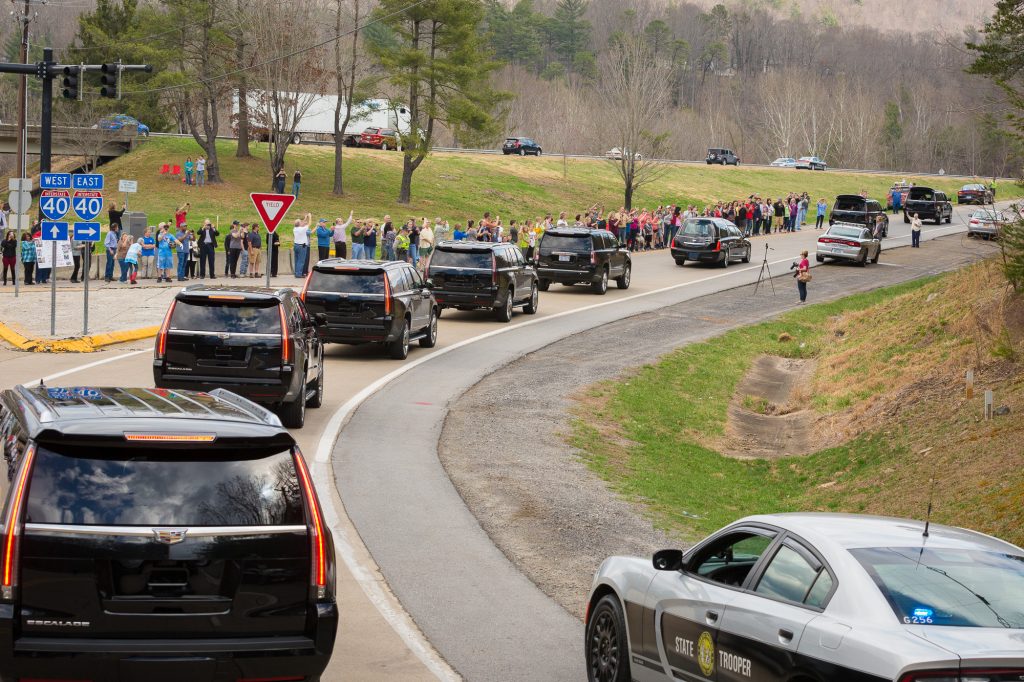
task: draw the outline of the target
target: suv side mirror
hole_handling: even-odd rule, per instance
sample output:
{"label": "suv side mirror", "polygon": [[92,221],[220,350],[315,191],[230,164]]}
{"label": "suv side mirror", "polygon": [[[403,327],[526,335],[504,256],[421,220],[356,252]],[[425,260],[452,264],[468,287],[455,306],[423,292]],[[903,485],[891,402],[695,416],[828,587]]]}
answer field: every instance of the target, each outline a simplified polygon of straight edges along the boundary
{"label": "suv side mirror", "polygon": [[316,325],[323,325],[327,324],[327,317],[326,313],[315,313],[313,316]]}
{"label": "suv side mirror", "polygon": [[683,556],[683,552],[678,549],[665,549],[657,551],[653,556],[652,561],[654,569],[662,571],[677,571],[681,569],[683,564],[682,560]]}
{"label": "suv side mirror", "polygon": [[429,278],[424,281],[424,284],[425,288],[430,289],[432,290],[434,287],[434,283],[432,279]]}

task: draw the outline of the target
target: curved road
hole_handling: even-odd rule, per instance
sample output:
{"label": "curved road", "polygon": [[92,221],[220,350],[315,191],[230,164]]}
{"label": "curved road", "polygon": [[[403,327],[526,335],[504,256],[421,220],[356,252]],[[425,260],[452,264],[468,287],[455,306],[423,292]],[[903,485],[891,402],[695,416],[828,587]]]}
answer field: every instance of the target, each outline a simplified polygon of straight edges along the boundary
{"label": "curved road", "polygon": [[[520,664],[537,657],[570,677],[578,674],[579,623],[538,591],[495,549],[460,499],[436,462],[436,444],[445,408],[437,396],[455,396],[479,378],[524,353],[581,330],[699,295],[755,281],[761,260],[726,270],[675,266],[665,251],[635,255],[632,289],[597,298],[584,289],[555,287],[542,295],[538,316],[517,315],[505,326],[482,313],[448,313],[442,321],[438,346],[429,351],[415,347],[405,364],[387,359],[371,348],[329,347],[327,360],[328,376],[324,407],[307,413],[307,427],[294,434],[314,466],[317,481],[339,548],[339,595],[343,616],[334,658],[324,679],[452,679],[456,676],[448,662],[469,679],[528,678]],[[46,379],[51,385],[151,385],[151,341],[88,355],[27,354],[0,349],[4,386]],[[800,233],[770,237],[769,263],[778,276],[802,248],[812,249],[817,232],[806,228]],[[526,602],[529,620],[498,612],[490,588],[497,579],[517,585],[515,594],[535,592]],[[444,574],[462,574],[474,589],[462,595],[433,591],[427,578]],[[420,435],[411,443],[425,459],[402,458],[383,439],[415,431]],[[953,226],[925,226],[925,239],[964,230],[964,211],[958,211]],[[417,399],[386,403],[374,391],[404,386]],[[442,502],[455,510],[455,526],[439,527],[434,521]],[[515,649],[519,632],[532,634],[542,647],[536,652]],[[887,247],[910,242],[906,226],[896,222]],[[438,384],[418,382],[419,370],[444,366]],[[463,552],[449,556],[437,553],[447,546],[465,544]],[[334,462],[329,462],[339,430],[345,423]],[[535,679],[552,679],[541,666],[534,666]],[[763,255],[764,237],[755,241],[755,257]],[[357,450],[347,446],[358,435],[366,445]],[[554,626],[549,632],[540,625],[547,620]],[[468,614],[453,608],[465,602]],[[510,618],[514,630],[502,629]],[[419,552],[425,545],[438,551]],[[480,566],[494,567],[481,575]]]}

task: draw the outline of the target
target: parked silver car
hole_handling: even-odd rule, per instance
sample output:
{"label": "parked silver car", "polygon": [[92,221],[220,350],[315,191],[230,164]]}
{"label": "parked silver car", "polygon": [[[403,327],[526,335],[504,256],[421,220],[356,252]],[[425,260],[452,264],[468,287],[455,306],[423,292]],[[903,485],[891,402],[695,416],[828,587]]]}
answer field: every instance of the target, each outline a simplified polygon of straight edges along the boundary
{"label": "parked silver car", "polygon": [[881,240],[873,236],[872,231],[864,226],[859,224],[838,222],[829,227],[817,240],[816,260],[820,263],[825,262],[826,258],[851,261],[863,266],[869,262],[878,263],[881,250]]}
{"label": "parked silver car", "polygon": [[987,239],[998,238],[1003,227],[1007,224],[1013,221],[1011,216],[1001,211],[990,208],[981,208],[973,212],[969,220],[967,233],[968,237],[981,236]]}
{"label": "parked silver car", "polygon": [[1024,549],[980,533],[913,520],[855,515],[802,513],[753,516],[735,522],[685,552],[672,548],[654,553],[653,561],[632,557],[606,558],[595,577],[586,610],[584,651],[589,682],[666,682],[670,680],[780,682],[997,682],[1024,680]]}

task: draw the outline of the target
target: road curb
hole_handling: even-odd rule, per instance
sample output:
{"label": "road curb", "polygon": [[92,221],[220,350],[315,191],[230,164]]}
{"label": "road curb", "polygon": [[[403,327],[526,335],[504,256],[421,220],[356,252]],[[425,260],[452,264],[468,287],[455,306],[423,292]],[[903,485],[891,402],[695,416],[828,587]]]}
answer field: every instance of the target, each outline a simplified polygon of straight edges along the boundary
{"label": "road curb", "polygon": [[20,350],[28,352],[61,353],[85,353],[94,352],[107,346],[154,337],[159,329],[159,325],[111,332],[81,337],[73,337],[64,339],[30,338],[24,336],[0,321],[0,339]]}

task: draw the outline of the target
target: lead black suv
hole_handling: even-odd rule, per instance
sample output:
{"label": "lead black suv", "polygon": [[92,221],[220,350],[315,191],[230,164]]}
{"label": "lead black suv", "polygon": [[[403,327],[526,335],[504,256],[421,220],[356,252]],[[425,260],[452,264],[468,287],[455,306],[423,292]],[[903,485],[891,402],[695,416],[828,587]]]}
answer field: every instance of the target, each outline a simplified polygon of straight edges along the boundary
{"label": "lead black suv", "polygon": [[421,347],[431,348],[436,345],[439,307],[429,287],[415,267],[405,262],[358,260],[332,258],[319,261],[308,274],[300,297],[310,312],[316,316],[319,333],[324,342],[355,344],[374,342],[382,343],[392,358],[403,359],[407,357],[411,341],[418,340]]}
{"label": "lead black suv", "polygon": [[604,230],[595,230],[580,228],[556,228],[546,231],[541,237],[536,258],[536,267],[540,291],[546,291],[552,282],[566,284],[589,283],[595,293],[602,295],[607,292],[609,279],[614,279],[619,289],[628,289],[631,279],[631,257],[626,247],[620,244],[612,233]]}
{"label": "lead black suv", "polygon": [[4,505],[0,610],[0,680],[158,681],[319,680],[333,650],[338,622],[333,542],[303,456],[274,413],[221,388],[207,393],[140,388],[40,387],[17,387],[0,392],[0,435],[6,471],[0,478],[0,494]]}
{"label": "lead black suv", "polygon": [[914,214],[918,215],[921,220],[933,219],[936,224],[940,224],[944,219],[946,223],[951,223],[953,211],[952,205],[944,192],[925,187],[915,187],[910,188],[903,210],[903,218],[905,223],[909,223]]}
{"label": "lead black suv", "polygon": [[168,311],[156,339],[153,367],[155,385],[160,388],[202,390],[225,388],[256,402],[275,407],[287,428],[303,427],[306,407],[321,407],[324,390],[323,348],[316,330],[316,321],[291,289],[247,289],[198,285],[185,288],[177,294]]}
{"label": "lead black suv", "polygon": [[828,222],[830,226],[839,223],[852,223],[862,225],[873,230],[878,217],[882,216],[882,238],[887,237],[889,218],[886,212],[878,201],[858,195],[838,195],[834,203]]}
{"label": "lead black suv", "polygon": [[511,320],[514,307],[521,306],[526,314],[536,314],[538,307],[538,276],[531,263],[527,262],[520,249],[513,244],[470,241],[442,241],[436,245],[430,257],[426,277],[441,308],[454,307],[460,310],[487,309],[493,310],[498,320],[504,322]]}
{"label": "lead black suv", "polygon": [[512,137],[506,139],[502,146],[502,151],[504,155],[516,154],[523,156],[530,154],[538,156],[542,155],[542,148],[536,141],[531,138],[523,137]]}
{"label": "lead black suv", "polygon": [[752,244],[734,223],[722,218],[701,217],[687,219],[675,236],[670,246],[670,252],[677,265],[683,266],[687,260],[716,264],[727,268],[733,260],[739,259],[744,263],[750,263],[752,252]]}

